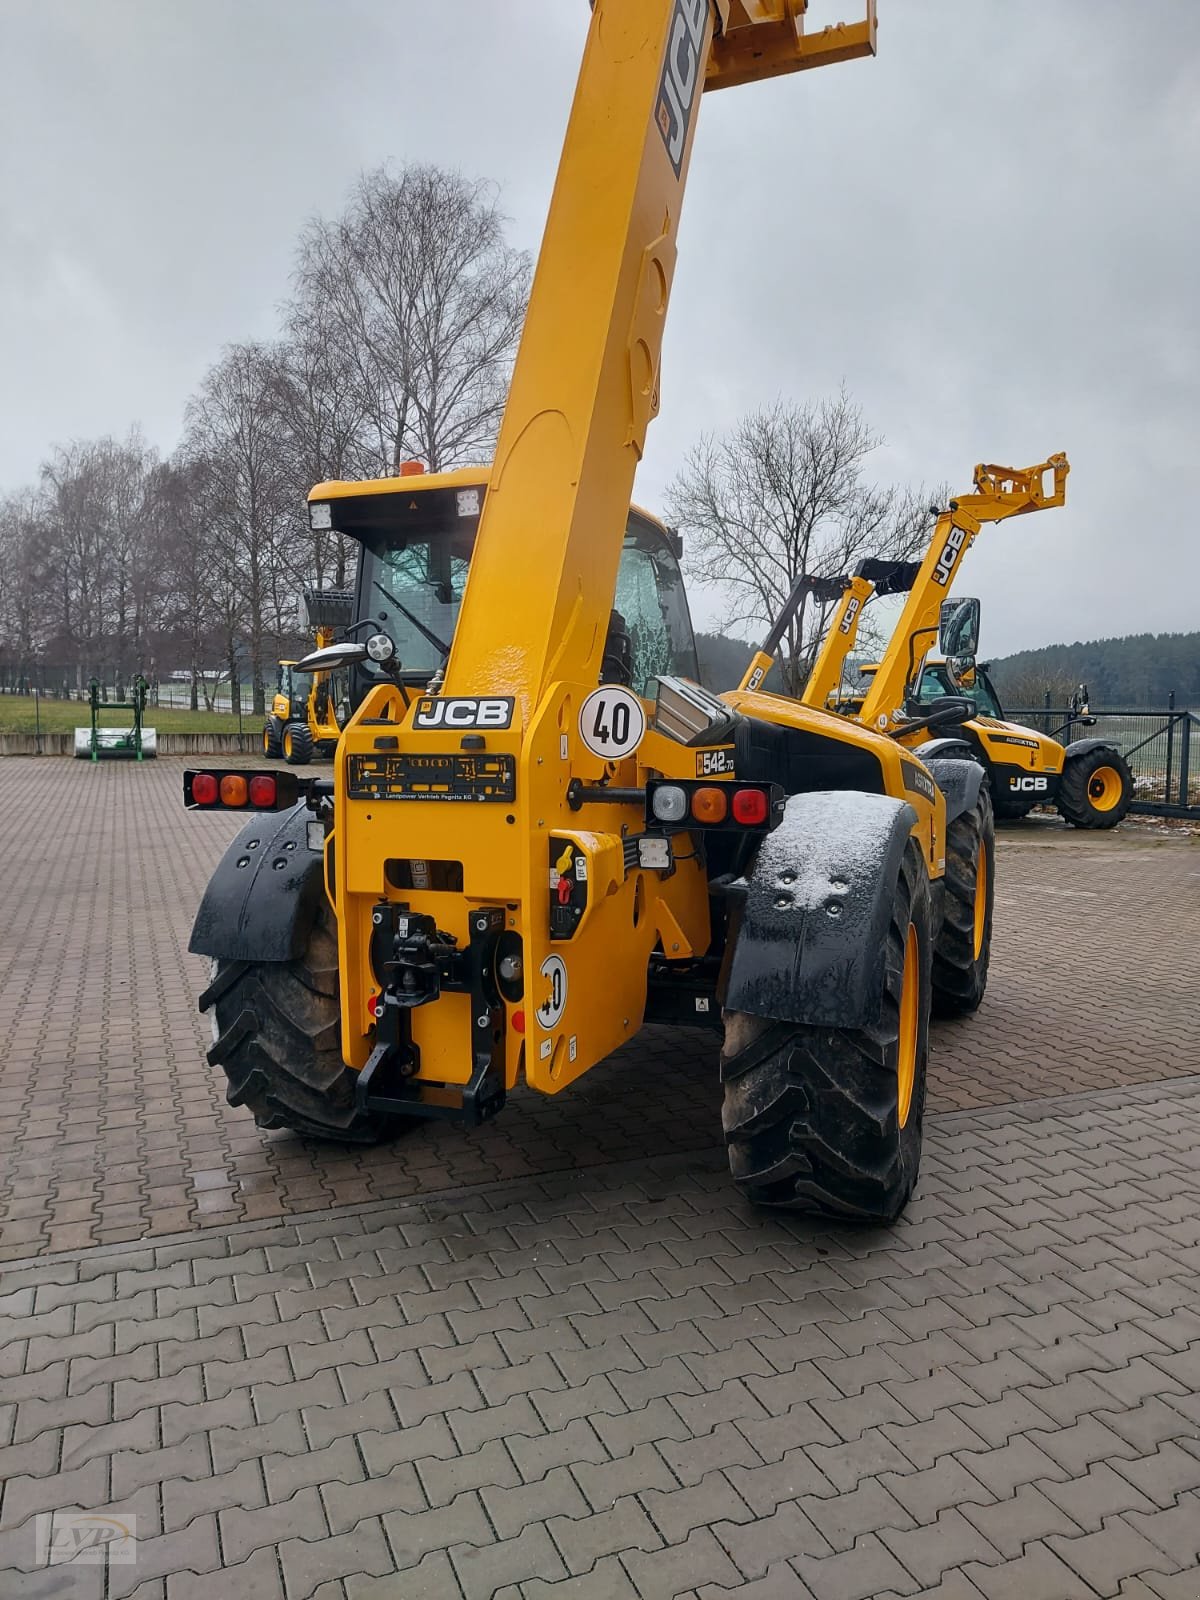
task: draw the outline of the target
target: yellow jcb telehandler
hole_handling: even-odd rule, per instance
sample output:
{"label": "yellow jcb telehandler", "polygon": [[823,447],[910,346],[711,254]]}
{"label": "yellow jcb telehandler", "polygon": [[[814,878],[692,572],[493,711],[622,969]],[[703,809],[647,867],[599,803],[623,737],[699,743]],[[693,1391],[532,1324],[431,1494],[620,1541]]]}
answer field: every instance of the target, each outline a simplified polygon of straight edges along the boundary
{"label": "yellow jcb telehandler", "polygon": [[[832,706],[868,726],[884,729],[923,757],[963,756],[980,762],[985,768],[997,818],[1021,817],[1036,805],[1054,805],[1066,822],[1083,829],[1110,829],[1124,818],[1133,798],[1133,778],[1122,752],[1106,740],[1088,737],[1063,745],[1055,737],[1007,720],[986,668],[976,661],[981,607],[977,599],[947,597],[965,554],[985,523],[1064,505],[1069,464],[1061,453],[1025,470],[980,464],[975,470],[973,492],[951,501],[937,519],[927,552],[919,563],[865,560],[846,583],[801,698],[808,705]],[[881,662],[859,668],[864,685],[845,694],[841,683],[868,598],[889,594],[908,595]],[[930,739],[929,714],[941,708],[942,737]],[[956,727],[946,708],[962,698],[966,714]],[[1080,697],[1072,723],[1093,723]],[[926,659],[935,639],[939,636],[943,660]]]}
{"label": "yellow jcb telehandler", "polygon": [[[691,628],[673,538],[629,501],[648,426],[658,409],[660,355],[700,93],[875,52],[875,18],[806,34],[803,0],[597,0],[493,466],[315,487],[309,496],[310,523],[359,541],[356,634],[298,663],[354,671],[356,707],[338,742],[332,779],[205,769],[184,776],[188,806],[259,808],[216,870],[196,919],[190,948],[211,958],[212,1063],[226,1072],[230,1102],[250,1107],[262,1127],[377,1141],[429,1117],[476,1125],[495,1116],[518,1081],[549,1095],[562,1091],[653,1021],[722,1028],[723,1123],[733,1179],[752,1201],[870,1219],[894,1219],[912,1191],[920,1161],[934,956],[942,944],[947,826],[971,812],[985,838],[990,811],[976,762],[919,759],[891,737],[820,709],[748,688],[718,698],[698,686]],[[981,993],[991,931],[992,853],[978,855],[971,960]]]}
{"label": "yellow jcb telehandler", "polygon": [[[332,758],[348,708],[348,692],[345,672],[323,668],[306,672],[296,660],[279,661],[276,689],[263,729],[263,754],[270,759],[284,758],[290,765],[307,765],[315,756]],[[327,590],[305,590],[304,599],[317,650],[329,646],[353,619],[355,600],[353,591]]]}

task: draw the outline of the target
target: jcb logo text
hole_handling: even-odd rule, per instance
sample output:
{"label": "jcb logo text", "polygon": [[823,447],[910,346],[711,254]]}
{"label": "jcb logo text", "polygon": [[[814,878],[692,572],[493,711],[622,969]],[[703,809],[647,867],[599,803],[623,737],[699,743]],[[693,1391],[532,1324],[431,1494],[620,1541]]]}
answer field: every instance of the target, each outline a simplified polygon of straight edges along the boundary
{"label": "jcb logo text", "polygon": [[505,729],[511,726],[514,704],[514,699],[506,697],[482,699],[450,698],[427,698],[419,702],[413,725],[417,730],[478,728]]}
{"label": "jcb logo text", "polygon": [[700,83],[702,50],[712,0],[676,0],[656,107],[655,117],[676,176],[680,176],[692,114]]}
{"label": "jcb logo text", "polygon": [[968,538],[966,531],[953,526],[936,564],[933,576],[936,582],[943,586],[948,584],[954,567]]}

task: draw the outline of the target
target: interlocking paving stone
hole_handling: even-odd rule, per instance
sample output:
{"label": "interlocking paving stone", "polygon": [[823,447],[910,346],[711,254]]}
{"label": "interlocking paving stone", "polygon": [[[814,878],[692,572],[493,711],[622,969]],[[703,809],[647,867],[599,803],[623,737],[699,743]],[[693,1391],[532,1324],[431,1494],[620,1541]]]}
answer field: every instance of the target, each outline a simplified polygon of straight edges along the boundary
{"label": "interlocking paving stone", "polygon": [[[23,873],[5,898],[12,957],[0,978],[0,1026],[11,1044],[0,1072],[10,1117],[0,1138],[0,1170],[9,1206],[0,1220],[0,1258],[174,1232],[181,1226],[220,1230],[230,1222],[411,1193],[712,1148],[719,1136],[715,1074],[695,1067],[716,1057],[710,1036],[653,1029],[562,1097],[548,1100],[518,1091],[502,1120],[473,1136],[433,1126],[389,1149],[338,1152],[286,1136],[262,1136],[248,1117],[224,1104],[221,1082],[204,1062],[208,1023],[194,1011],[206,965],[185,952],[190,919],[212,867],[239,824],[235,816],[184,814],[177,801],[181,761],[134,767],[13,758],[0,762],[0,795]],[[936,1028],[930,1103],[935,1112],[1190,1074],[1200,1051],[1200,1026],[1188,1001],[1200,964],[1200,906],[1176,890],[1188,843],[1126,824],[1112,836],[1084,840],[1050,823],[1002,832],[992,992],[978,1017]],[[1081,1189],[1064,1194],[1018,1167],[1002,1212],[1010,1226],[1060,1220]],[[1092,1008],[1078,1004],[1078,949],[1087,950],[1090,993],[1106,995],[1104,1033],[1096,1036]],[[56,919],[66,884],[89,883],[84,915]],[[84,1022],[69,1027],[53,1003],[68,973]],[[664,1243],[686,1243],[689,1235],[642,1206]],[[703,1258],[681,1256],[673,1266],[700,1269],[698,1288],[721,1277]],[[1174,1225],[1146,1205],[1163,1201],[1137,1190],[1135,1164],[1132,1201],[1151,1221]],[[1172,938],[1159,941],[1156,905],[1171,907]],[[89,846],[96,836],[119,844],[97,856]],[[1125,953],[1140,944],[1134,984]],[[498,1227],[527,1227],[520,1210]],[[203,1209],[215,1196],[226,1208]]]}
{"label": "interlocking paving stone", "polygon": [[[14,1573],[3,1594],[39,1593],[30,1518],[73,1501],[144,1518],[138,1567],[113,1570],[108,1600],[362,1600],[624,1596],[873,1597],[1194,1600],[1200,1485],[1200,1086],[1198,1018],[1180,998],[1199,971],[1196,905],[1170,892],[1193,847],[1135,832],[1089,842],[1039,827],[1004,839],[994,983],[978,1018],[937,1029],[922,1185],[903,1221],[891,1232],[752,1215],[731,1192],[716,1150],[710,1039],[653,1032],[558,1102],[518,1095],[500,1123],[476,1136],[436,1128],[390,1150],[349,1152],[259,1132],[226,1106],[202,1061],[203,1023],[190,1011],[199,965],[183,954],[188,914],[229,822],[174,818],[176,771],[0,763],[0,798],[15,795],[29,869],[13,917],[27,953],[0,982],[0,1022],[16,1040],[0,1070],[17,1114],[0,1133],[0,1163],[17,1231],[1,1236],[0,1561]],[[73,826],[144,823],[140,875],[103,866],[80,928],[52,934],[43,901],[77,848],[69,826],[45,852],[36,788],[53,778]],[[44,1008],[66,959],[82,974],[85,1001],[129,1048],[59,1026]],[[118,958],[88,966],[116,928],[149,986],[121,987]],[[1076,998],[1080,940],[1105,1019]],[[28,1260],[79,1228],[71,1255]],[[1100,934],[1118,907],[1122,947]],[[102,1600],[89,1572],[70,1593]],[[1036,938],[1021,914],[1040,895]]]}

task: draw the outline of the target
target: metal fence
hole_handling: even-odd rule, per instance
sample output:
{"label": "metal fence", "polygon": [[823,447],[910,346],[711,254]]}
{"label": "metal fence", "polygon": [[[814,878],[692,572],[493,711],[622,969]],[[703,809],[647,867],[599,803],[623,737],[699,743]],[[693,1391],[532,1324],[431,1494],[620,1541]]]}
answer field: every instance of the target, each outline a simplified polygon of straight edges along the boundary
{"label": "metal fence", "polygon": [[[77,667],[57,667],[40,663],[14,665],[0,662],[0,695],[8,694],[28,696],[36,693],[44,699],[88,703],[89,682],[93,674]],[[148,705],[184,710],[192,708],[192,687],[189,677],[172,675],[160,678],[147,669]],[[197,710],[232,713],[236,710],[228,677],[209,673],[197,690]],[[105,703],[124,699],[136,674],[119,676],[109,671],[97,670],[96,675],[101,683],[101,698]],[[247,677],[239,686],[240,709],[248,718],[251,713],[252,687]],[[269,685],[266,691],[268,699],[271,692]]]}
{"label": "metal fence", "polygon": [[1005,708],[1006,718],[1058,738],[1063,744],[1089,736],[1103,739],[1120,749],[1133,773],[1135,796],[1131,810],[1149,815],[1200,817],[1200,715],[1188,709],[1175,709],[1172,695],[1167,708],[1156,710],[1134,709],[1091,710],[1086,718],[1065,707]]}

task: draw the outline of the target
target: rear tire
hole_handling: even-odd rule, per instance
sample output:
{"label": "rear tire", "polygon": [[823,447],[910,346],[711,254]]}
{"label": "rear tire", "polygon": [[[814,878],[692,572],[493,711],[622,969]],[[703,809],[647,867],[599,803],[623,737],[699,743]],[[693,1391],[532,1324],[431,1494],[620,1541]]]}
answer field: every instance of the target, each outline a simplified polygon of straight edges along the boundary
{"label": "rear tire", "polygon": [[1114,828],[1127,815],[1133,796],[1133,781],[1130,769],[1123,755],[1114,746],[1102,745],[1073,756],[1068,752],[1057,798],[1057,808],[1067,824],[1084,829],[1101,830]]}
{"label": "rear tire", "polygon": [[311,763],[314,747],[313,738],[306,724],[292,723],[287,725],[283,735],[283,757],[290,765],[305,765]]}
{"label": "rear tire", "polygon": [[995,833],[991,797],[983,786],[974,807],[953,820],[947,828],[943,923],[933,949],[932,992],[934,1014],[943,1017],[962,1016],[976,1010],[982,1001],[987,983],[994,904]]}
{"label": "rear tire", "polygon": [[266,719],[263,732],[263,753],[266,758],[273,759],[281,759],[283,752],[283,726],[277,717],[271,715]]}
{"label": "rear tire", "polygon": [[392,1137],[415,1119],[359,1110],[354,1103],[357,1074],[345,1066],[341,1056],[338,957],[335,921],[327,907],[322,905],[305,953],[286,964],[214,961],[211,982],[201,1004],[212,1011],[214,1041],[206,1059],[226,1072],[228,1103],[249,1106],[260,1129],[288,1129],[304,1135],[360,1143],[375,1143]]}
{"label": "rear tire", "polygon": [[725,1013],[726,1037],[721,1063],[724,1097],[722,1117],[731,1171],[738,1189],[754,1203],[870,1222],[894,1222],[915,1188],[921,1157],[931,991],[930,891],[926,868],[918,846],[909,840],[895,886],[887,939],[881,1021],[866,1030],[813,1027],[735,1012]]}

